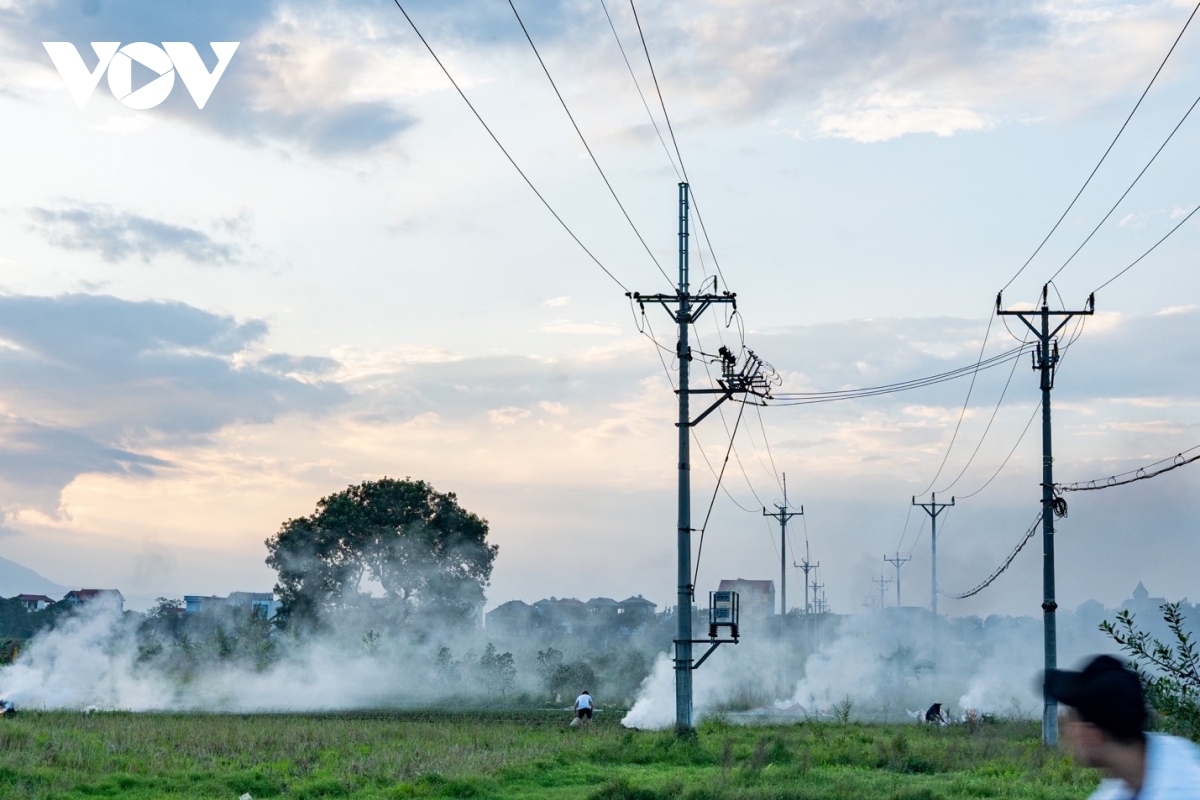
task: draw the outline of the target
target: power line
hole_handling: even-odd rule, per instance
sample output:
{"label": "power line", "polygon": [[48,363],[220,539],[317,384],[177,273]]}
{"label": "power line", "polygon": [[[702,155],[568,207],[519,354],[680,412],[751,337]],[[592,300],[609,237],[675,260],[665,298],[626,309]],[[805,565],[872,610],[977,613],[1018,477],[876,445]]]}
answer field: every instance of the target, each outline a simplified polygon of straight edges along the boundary
{"label": "power line", "polygon": [[684,180],[689,186],[688,190],[694,204],[701,231],[713,257],[715,267],[722,281],[727,283],[712,245],[704,223],[698,201],[691,188],[691,184],[666,107],[662,92],[639,18],[634,0],[630,0],[630,5],[650,71],[660,105]]}
{"label": "power line", "polygon": [[1200,102],[1200,96],[1198,96],[1165,140],[1127,188],[1104,216],[1096,225],[1084,240],[1050,278],[1051,283],[1072,261],[1113,213],[1146,172],[1195,108]]}
{"label": "power line", "polygon": [[636,88],[643,105],[666,155],[680,182],[684,179],[672,156],[655,118],[650,109],[644,93],[629,60],[606,4],[605,0],[601,0],[601,4],[623,59]]}
{"label": "power line", "polygon": [[947,486],[940,490],[944,493],[952,489],[965,474],[978,454],[995,420],[999,410],[1003,402],[1016,370],[1019,360],[1014,358],[1012,368],[987,424],[974,450],[955,479]]}
{"label": "power line", "polygon": [[585,245],[540,192],[487,124],[443,63],[402,5],[399,0],[393,0],[395,4],[432,57],[476,118],[509,162],[559,224],[596,265],[615,283],[628,294],[628,289]]}
{"label": "power line", "polygon": [[755,406],[763,436],[764,442],[771,464],[772,470],[776,477],[777,484],[780,484],[781,491],[783,488],[779,478],[779,473],[774,461],[765,429],[765,425],[762,418],[761,407],[756,404]]}
{"label": "power line", "polygon": [[980,592],[992,584],[1011,564],[1017,555],[1034,535],[1042,519],[1042,513],[1039,512],[1036,518],[1022,538],[1006,559],[989,577],[972,589],[961,594],[952,594],[942,593],[946,597],[959,600],[968,598]]}
{"label": "power line", "polygon": [[656,258],[624,206],[586,139],[564,99],[547,66],[541,56],[512,0],[507,0],[525,36],[562,107],[585,149],[627,222],[662,275],[670,283],[674,283]]}
{"label": "power line", "polygon": [[1022,345],[971,365],[957,368],[946,372],[902,382],[871,387],[823,392],[791,393],[781,393],[774,396],[781,401],[774,404],[782,406],[801,405],[861,398],[901,392],[933,385],[973,374],[981,370],[994,367],[1017,358],[1030,349],[1026,344]]}
{"label": "power line", "polygon": [[1158,77],[1200,7],[1199,2],[1189,16],[1187,20],[1135,105],[1093,169],[1075,196],[1046,236],[1031,255],[1002,288],[1001,292],[1008,288],[1025,269],[1054,233],[1078,200],[1113,148]]}
{"label": "power line", "polygon": [[[1200,448],[1199,445],[1169,458],[1158,461],[1146,466],[1105,478],[1079,482],[1070,484],[1059,484],[1055,486],[1056,491],[1061,492],[1100,490],[1128,484],[1138,481],[1149,479],[1191,463],[1200,460],[1200,454],[1189,456],[1185,455]],[[1162,464],[1168,464],[1160,469],[1152,469]]]}
{"label": "power line", "polygon": [[739,410],[722,465],[720,473],[717,477],[717,484],[714,488],[702,527],[699,532],[699,540],[692,582],[693,587],[696,584],[706,529],[724,474],[745,407],[745,403],[739,403]]}
{"label": "power line", "polygon": [[1200,205],[1199,205],[1190,212],[1176,225],[1161,238],[1152,246],[1140,256],[1107,281],[1100,285],[1097,289],[1093,290],[1093,294],[1106,287],[1141,261],[1157,248],[1164,241],[1174,233],[1194,215],[1200,210]]}
{"label": "power line", "polygon": [[924,496],[924,494],[932,489],[945,466],[955,443],[968,407],[975,383],[987,344],[994,316],[989,314],[988,323],[977,360],[975,369],[971,374],[971,379],[966,396],[950,441],[938,469],[928,485],[919,495]]}

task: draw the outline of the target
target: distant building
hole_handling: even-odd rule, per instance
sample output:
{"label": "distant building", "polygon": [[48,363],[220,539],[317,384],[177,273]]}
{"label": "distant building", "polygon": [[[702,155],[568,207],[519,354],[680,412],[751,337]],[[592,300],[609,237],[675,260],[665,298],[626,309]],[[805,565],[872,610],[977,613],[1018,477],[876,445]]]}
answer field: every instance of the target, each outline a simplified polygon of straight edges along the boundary
{"label": "distant building", "polygon": [[507,601],[484,615],[486,629],[501,634],[520,635],[539,631],[556,635],[600,635],[606,640],[609,635],[626,635],[654,618],[656,605],[639,595],[619,602],[607,597],[597,597],[584,602],[574,598],[546,597],[530,605],[518,600]]}
{"label": "distant building", "polygon": [[618,621],[620,605],[617,601],[607,597],[591,598],[584,604],[584,608],[588,623],[594,625],[605,625],[614,624]]}
{"label": "distant building", "polygon": [[740,578],[731,580],[720,580],[718,591],[737,591],[739,596],[740,618],[743,625],[771,618],[775,613],[775,589],[773,580],[753,580]]}
{"label": "distant building", "polygon": [[24,594],[19,594],[15,599],[22,603],[26,610],[31,612],[44,610],[50,604],[56,601],[46,595]]}
{"label": "distant building", "polygon": [[639,626],[653,619],[656,612],[657,605],[639,594],[635,597],[631,597],[619,602],[617,611],[620,618],[622,627],[631,628]]}
{"label": "distant building", "polygon": [[125,599],[119,591],[114,589],[82,589],[69,591],[63,600],[74,605],[79,605],[99,601],[107,602],[115,604],[118,610],[123,612]]}
{"label": "distant building", "polygon": [[1160,607],[1168,601],[1163,597],[1151,597],[1143,583],[1139,581],[1133,592],[1131,597],[1122,604],[1121,609],[1126,610],[1135,615],[1148,615],[1157,617],[1160,613]]}
{"label": "distant building", "polygon": [[188,615],[229,607],[243,609],[253,609],[258,615],[267,620],[273,619],[278,611],[279,601],[275,600],[272,593],[240,592],[234,592],[226,597],[214,596],[184,596],[184,614]]}
{"label": "distant building", "polygon": [[516,635],[529,633],[533,626],[534,607],[520,600],[511,600],[484,614],[485,624],[485,629],[491,632]]}

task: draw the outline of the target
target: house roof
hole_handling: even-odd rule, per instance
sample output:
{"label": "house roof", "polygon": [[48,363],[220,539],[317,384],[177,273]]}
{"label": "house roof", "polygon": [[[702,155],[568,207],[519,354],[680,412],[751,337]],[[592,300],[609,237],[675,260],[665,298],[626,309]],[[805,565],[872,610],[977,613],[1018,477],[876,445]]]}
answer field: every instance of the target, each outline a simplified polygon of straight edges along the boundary
{"label": "house roof", "polygon": [[525,609],[532,608],[522,600],[511,600],[501,604],[491,611],[489,614],[502,609],[509,610],[514,610],[518,608]]}
{"label": "house roof", "polygon": [[73,590],[67,594],[68,597],[73,596],[81,600],[90,600],[104,596],[115,596],[124,600],[123,596],[117,589],[81,589],[77,590]]}
{"label": "house roof", "polygon": [[55,601],[46,595],[20,594],[15,599],[26,602],[41,601],[51,603]]}
{"label": "house roof", "polygon": [[1149,593],[1140,580],[1137,586],[1133,591],[1132,596],[1135,599],[1143,600],[1149,598]]}
{"label": "house roof", "polygon": [[586,606],[597,607],[615,607],[620,606],[618,602],[610,598],[604,597],[600,597],[596,598],[592,598],[585,603]]}
{"label": "house roof", "polygon": [[658,605],[646,599],[639,595],[638,596],[625,599],[618,604],[620,606],[639,606],[656,608]]}

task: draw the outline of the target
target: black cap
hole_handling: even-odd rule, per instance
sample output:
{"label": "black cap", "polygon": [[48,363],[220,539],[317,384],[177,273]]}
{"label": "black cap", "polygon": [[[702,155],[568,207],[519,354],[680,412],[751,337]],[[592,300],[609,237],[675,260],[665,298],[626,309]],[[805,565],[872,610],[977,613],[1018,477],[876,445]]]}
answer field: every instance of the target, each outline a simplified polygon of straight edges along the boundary
{"label": "black cap", "polygon": [[1137,674],[1126,667],[1123,662],[1112,656],[1102,655],[1094,658],[1082,671],[1050,670],[1045,673],[1044,684],[1046,692],[1050,697],[1075,709],[1082,719],[1119,738],[1134,738],[1145,730],[1148,718],[1143,689]]}

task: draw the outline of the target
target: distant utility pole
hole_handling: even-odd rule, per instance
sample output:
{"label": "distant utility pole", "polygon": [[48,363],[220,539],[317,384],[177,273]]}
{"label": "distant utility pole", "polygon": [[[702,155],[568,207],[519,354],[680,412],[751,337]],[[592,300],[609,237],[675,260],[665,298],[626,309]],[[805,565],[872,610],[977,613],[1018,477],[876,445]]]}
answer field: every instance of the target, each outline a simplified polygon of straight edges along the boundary
{"label": "distant utility pole", "polygon": [[808,615],[811,611],[809,599],[809,573],[819,567],[819,562],[813,564],[810,560],[809,545],[807,538],[805,542],[806,548],[805,560],[799,564],[794,564],[794,567],[800,569],[804,572],[805,578],[804,582],[805,586],[805,602],[804,613]]}
{"label": "distant utility pole", "polygon": [[871,580],[878,585],[880,593],[879,608],[882,609],[886,606],[884,600],[886,586],[892,582],[891,579],[887,579],[881,574],[880,578]]}
{"label": "distant utility pole", "polygon": [[896,597],[897,595],[897,607],[901,607],[901,595],[900,568],[903,564],[911,560],[912,556],[898,557],[898,549],[895,557],[882,556],[884,560],[893,564],[896,570],[896,577],[895,581],[897,586]]}
{"label": "distant utility pole", "polygon": [[[1051,413],[1051,393],[1060,356],[1057,335],[1073,317],[1094,315],[1094,294],[1088,296],[1084,310],[1072,311],[1049,311],[1048,306],[1048,284],[1043,289],[1040,309],[1027,311],[1009,311],[1002,308],[1001,293],[996,298],[996,315],[1018,317],[1036,337],[1037,347],[1033,357],[1033,369],[1040,371],[1043,464],[1042,475],[1043,574],[1043,603],[1045,666],[1046,671],[1057,668],[1056,611],[1054,549],[1054,528],[1055,504],[1053,474]],[[1042,731],[1043,744],[1056,745],[1058,741],[1057,702],[1044,692]],[[1051,330],[1049,317],[1056,317],[1057,324]]]}
{"label": "distant utility pole", "polygon": [[931,595],[932,628],[931,643],[932,659],[936,673],[937,658],[938,598],[937,569],[937,516],[947,508],[953,507],[955,503],[954,496],[949,504],[936,502],[936,493],[931,494],[932,502],[919,504],[912,497],[912,504],[922,508],[929,516],[931,520],[931,546],[932,550]]}
{"label": "distant utility pole", "polygon": [[777,512],[769,513],[764,506],[762,511],[763,515],[777,519],[780,525],[781,544],[780,548],[781,588],[780,611],[780,671],[779,675],[781,691],[787,685],[785,636],[787,607],[786,600],[786,524],[791,517],[804,515],[803,506],[797,511],[788,511],[787,496],[786,472],[783,476],[783,505],[776,505]]}
{"label": "distant utility pole", "polygon": [[817,613],[824,613],[824,598],[822,593],[819,597],[819,592],[824,589],[825,585],[822,583],[818,583],[815,579],[811,585],[813,593],[813,604]]}
{"label": "distant utility pole", "polygon": [[[713,304],[730,304],[736,311],[736,294],[726,291],[717,294],[715,280],[713,293],[691,294],[689,286],[689,186],[681,182],[678,186],[679,212],[679,272],[677,293],[644,295],[636,292],[626,294],[644,308],[647,303],[663,305],[678,326],[676,357],[679,363],[678,453],[677,570],[677,637],[675,641],[676,729],[681,735],[692,731],[692,672],[708,655],[693,663],[692,644],[711,640],[693,640],[691,611],[694,594],[691,561],[690,430],[725,401],[737,394],[749,394],[768,399],[770,385],[762,361],[750,350],[743,366],[739,370],[736,356],[724,346],[720,351],[722,375],[714,389],[691,389],[689,382],[689,368],[693,355],[689,343],[689,327]],[[694,420],[690,417],[689,400],[692,394],[718,394],[718,398]],[[720,643],[713,639],[713,648]]]}

